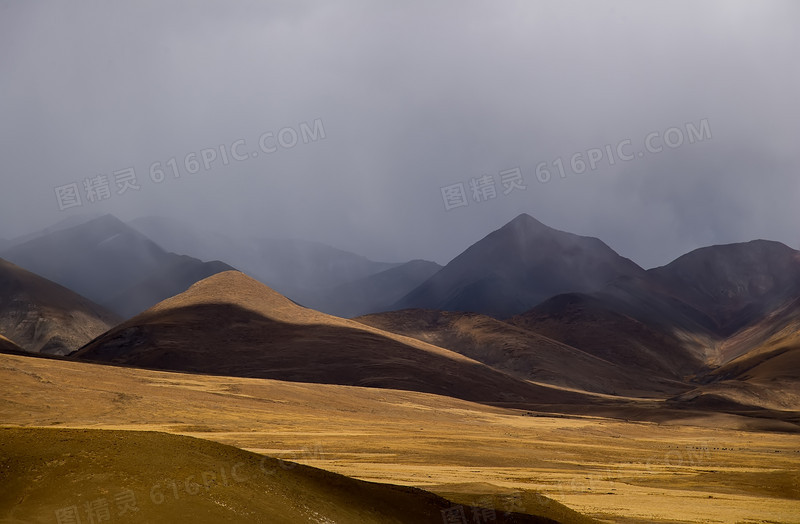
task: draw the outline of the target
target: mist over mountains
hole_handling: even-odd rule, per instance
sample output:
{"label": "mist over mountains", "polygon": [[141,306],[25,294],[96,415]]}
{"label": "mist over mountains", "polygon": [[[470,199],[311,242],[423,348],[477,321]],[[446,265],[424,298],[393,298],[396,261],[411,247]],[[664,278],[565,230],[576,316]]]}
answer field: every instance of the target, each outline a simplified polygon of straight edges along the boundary
{"label": "mist over mountains", "polygon": [[[62,223],[11,242],[0,255],[21,268],[5,262],[7,296],[3,334],[30,352],[66,354],[86,345],[75,357],[147,367],[344,384],[398,384],[415,373],[402,367],[377,379],[352,376],[326,362],[326,339],[367,352],[354,354],[349,366],[368,365],[371,345],[405,347],[389,340],[396,334],[464,356],[514,379],[613,395],[682,395],[706,382],[741,381],[752,367],[775,370],[774,359],[795,358],[777,341],[793,332],[800,295],[800,253],[780,243],[763,240],[697,249],[662,267],[646,270],[618,254],[599,239],[558,231],[524,214],[476,242],[444,267],[423,260],[378,262],[327,245],[297,240],[245,238],[201,231],[181,222],[148,216],[126,224],[110,215]],[[273,303],[279,296],[299,312],[276,323],[273,310],[259,310],[256,302]],[[45,317],[75,319],[80,310],[84,327],[71,336],[70,323],[56,323],[51,338],[39,323]],[[291,328],[292,322],[317,310],[320,334]],[[217,354],[214,348],[231,343],[242,355],[232,359]],[[371,338],[358,325],[379,329],[386,342]],[[428,392],[436,380],[430,378],[412,389]],[[516,386],[511,386],[507,398],[526,398]],[[358,317],[356,323],[339,326],[337,317]],[[462,398],[470,398],[467,383],[455,387]],[[262,298],[243,304],[236,299],[254,294]],[[271,356],[263,364],[240,366],[265,358],[263,350]],[[309,365],[304,371],[291,371],[301,360]],[[250,275],[249,279],[218,276],[241,273]],[[266,286],[257,292],[257,280]]]}
{"label": "mist over mountains", "polygon": [[122,318],[68,289],[8,262],[0,259],[0,333],[25,350],[35,353],[63,355],[71,353],[120,322]]}
{"label": "mist over mountains", "polygon": [[[298,240],[243,238],[199,231],[178,222],[150,217],[127,224],[110,215],[63,223],[10,242],[0,251],[0,353],[5,358],[41,358],[65,378],[81,370],[62,366],[112,366],[124,373],[175,373],[193,391],[217,379],[212,395],[230,395],[268,404],[275,400],[244,395],[230,381],[252,379],[294,388],[323,387],[341,388],[324,393],[346,404],[342,414],[357,410],[368,389],[384,395],[429,395],[437,413],[444,400],[472,403],[524,417],[574,417],[578,420],[611,420],[627,424],[710,424],[720,420],[736,431],[797,433],[800,429],[800,253],[778,242],[762,240],[697,249],[662,267],[645,270],[596,239],[552,229],[526,214],[478,240],[445,266],[422,260],[379,262],[326,245]],[[114,401],[122,405],[143,399],[119,390]],[[179,379],[134,379],[163,388]],[[15,374],[21,364],[12,361],[4,368]],[[33,370],[24,375],[51,385]]]}
{"label": "mist over mountains", "polygon": [[69,219],[40,231],[6,242],[0,257],[75,291],[127,318],[214,274],[232,269],[239,269],[304,306],[345,317],[403,309],[422,309],[479,313],[503,320],[540,306],[549,311],[559,302],[545,301],[564,293],[587,295],[604,308],[648,322],[677,327],[702,336],[727,336],[800,295],[799,252],[777,242],[763,240],[702,248],[683,255],[666,266],[646,270],[616,253],[599,239],[580,236],[550,228],[525,213],[471,245],[444,267],[424,260],[378,262],[323,244],[293,239],[251,238],[199,230],[177,220],[147,216],[127,224],[110,215]]}
{"label": "mist over mountains", "polygon": [[62,2],[0,2],[0,466],[0,522],[215,524],[556,523],[561,524],[800,523],[800,146],[799,2],[791,0],[512,2],[335,2]]}
{"label": "mist over mountains", "polygon": [[420,391],[491,403],[548,403],[616,410],[630,398],[663,398],[681,409],[720,409],[739,414],[754,408],[779,412],[799,399],[796,361],[800,347],[800,253],[778,242],[762,240],[697,249],[662,267],[646,270],[618,254],[599,239],[558,231],[524,214],[471,245],[444,267],[423,260],[378,262],[327,245],[297,240],[244,238],[200,231],[179,222],[149,216],[127,224],[110,215],[67,221],[12,242],[1,251],[3,300],[0,331],[7,339],[4,348],[68,356],[73,359],[152,369]]}

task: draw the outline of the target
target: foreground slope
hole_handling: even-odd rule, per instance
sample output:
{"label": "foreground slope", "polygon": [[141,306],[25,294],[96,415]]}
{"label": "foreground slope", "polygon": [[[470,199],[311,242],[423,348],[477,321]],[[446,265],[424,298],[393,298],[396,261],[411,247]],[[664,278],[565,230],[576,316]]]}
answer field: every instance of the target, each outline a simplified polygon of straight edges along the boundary
{"label": "foreground slope", "polygon": [[[115,516],[153,523],[193,522],[198,523],[238,522],[247,523],[315,523],[325,522],[358,523],[442,523],[443,513],[456,505],[441,497],[415,488],[363,482],[310,467],[281,461],[220,444],[194,438],[147,432],[65,429],[1,428],[0,433],[0,456],[5,457],[0,477],[4,489],[0,491],[0,522],[64,522],[72,514],[72,522],[102,520],[103,507]],[[495,522],[552,523],[556,521],[520,514],[498,512]],[[473,514],[472,506],[460,506],[466,514]]]}
{"label": "foreground slope", "polygon": [[568,292],[588,292],[597,290],[611,280],[621,276],[642,274],[644,270],[628,259],[622,257],[597,238],[579,236],[550,228],[528,215],[523,214],[470,247],[427,281],[396,303],[393,309],[410,309],[414,308],[476,312],[500,318],[504,318],[523,312],[553,295]]}
{"label": "foreground slope", "polygon": [[85,298],[57,284],[36,275],[0,258],[0,332],[28,351],[63,355],[72,352],[121,321],[116,315]]}
{"label": "foreground slope", "polygon": [[331,316],[299,306],[271,289],[239,272],[229,271],[208,278],[194,285],[186,292],[164,301],[104,334],[77,352],[73,358],[149,368],[218,374],[233,376],[271,378],[293,381],[367,386],[421,391],[486,402],[589,402],[584,395],[530,384],[456,353],[411,338],[399,336],[352,321]]}

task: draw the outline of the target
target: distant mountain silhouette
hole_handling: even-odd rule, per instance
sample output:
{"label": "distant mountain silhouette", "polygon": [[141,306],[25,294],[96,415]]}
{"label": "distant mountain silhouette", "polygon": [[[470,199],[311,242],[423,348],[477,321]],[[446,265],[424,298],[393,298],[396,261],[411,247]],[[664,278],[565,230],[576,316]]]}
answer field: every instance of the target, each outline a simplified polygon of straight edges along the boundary
{"label": "distant mountain silhouette", "polygon": [[103,216],[103,214],[93,213],[83,213],[69,216],[55,223],[40,230],[35,231],[7,240],[6,245],[1,248],[6,248],[22,244],[39,237],[83,224]]}
{"label": "distant mountain silhouette", "polygon": [[304,304],[324,312],[347,318],[391,309],[391,305],[439,271],[443,267],[433,262],[422,260],[414,260],[369,276],[338,286],[326,292],[319,298],[313,299]]}
{"label": "distant mountain silhouette", "polygon": [[197,259],[185,255],[181,255],[170,262],[170,264],[153,272],[150,276],[111,298],[108,302],[127,319],[147,309],[158,302],[187,290],[191,285],[212,275],[234,269],[227,264],[219,261],[199,263]]}
{"label": "distant mountain silhouette", "polygon": [[779,242],[760,240],[750,242],[712,246],[698,249],[684,255],[667,265],[648,272],[660,287],[682,301],[707,315],[714,323],[714,330],[721,335],[727,336],[792,299],[800,297],[800,253]]}
{"label": "distant mountain silhouette", "polygon": [[[35,273],[60,284],[96,302],[104,305],[123,316],[150,306],[176,293],[184,290],[192,283],[191,274],[206,276],[217,270],[225,270],[231,267],[208,263],[167,252],[148,238],[110,214],[78,225],[45,233],[4,251],[3,257]],[[131,298],[124,293],[133,291]]]}
{"label": "distant mountain silhouette", "polygon": [[523,312],[550,297],[564,292],[589,292],[598,290],[615,278],[643,274],[644,270],[630,260],[622,257],[597,238],[579,236],[550,228],[528,215],[523,214],[470,247],[424,283],[393,305],[394,309],[416,308],[476,312],[502,318]]}
{"label": "distant mountain silhouette", "polygon": [[205,231],[176,219],[160,217],[143,217],[131,221],[130,225],[153,240],[165,249],[203,259],[216,259],[223,260],[293,300],[306,306],[331,314],[348,317],[389,308],[396,301],[436,272],[441,267],[432,262],[416,261],[401,263],[375,262],[365,257],[320,243],[294,239],[256,238],[241,237],[212,231]]}

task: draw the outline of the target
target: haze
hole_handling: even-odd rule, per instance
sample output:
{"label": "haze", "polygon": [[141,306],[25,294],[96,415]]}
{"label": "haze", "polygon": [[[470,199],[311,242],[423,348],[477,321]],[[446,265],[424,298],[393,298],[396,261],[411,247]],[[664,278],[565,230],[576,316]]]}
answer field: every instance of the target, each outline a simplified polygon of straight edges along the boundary
{"label": "haze", "polygon": [[[475,2],[235,2],[129,2],[125,3],[0,2],[0,156],[3,160],[0,199],[0,238],[12,238],[75,215],[111,213],[124,220],[153,215],[180,218],[206,228],[251,235],[313,239],[385,262],[423,258],[444,264],[477,239],[524,212],[555,228],[598,237],[645,268],[661,265],[698,246],[767,238],[797,248],[800,114],[797,102],[800,5],[790,2]],[[226,147],[244,139],[241,151],[259,152],[259,137],[270,131],[275,152],[224,165],[220,157],[193,175],[184,171],[186,154]],[[573,173],[571,157],[631,140],[623,150],[647,154],[611,165],[606,156],[585,173]],[[91,203],[83,190],[84,179],[102,174],[111,180],[111,197]],[[660,133],[654,144],[662,145],[670,127],[683,130],[683,143],[654,154],[641,146],[648,133]],[[496,183],[496,198],[474,201],[468,182],[488,174]],[[441,187],[464,183],[469,205],[445,210]],[[60,210],[54,189],[73,183],[79,186],[83,204]],[[133,166],[140,189],[117,194],[113,173]],[[504,192],[499,172],[520,167],[526,188]],[[281,147],[276,137],[286,127],[299,135],[293,147]],[[161,184],[152,181],[149,170],[156,161],[167,176]],[[689,141],[688,124],[708,129],[701,140]],[[535,171],[544,161],[553,178],[541,184]],[[166,165],[173,156],[180,167],[181,178],[174,178]],[[558,176],[558,159],[566,168],[566,177]],[[303,136],[303,124],[316,133]]]}

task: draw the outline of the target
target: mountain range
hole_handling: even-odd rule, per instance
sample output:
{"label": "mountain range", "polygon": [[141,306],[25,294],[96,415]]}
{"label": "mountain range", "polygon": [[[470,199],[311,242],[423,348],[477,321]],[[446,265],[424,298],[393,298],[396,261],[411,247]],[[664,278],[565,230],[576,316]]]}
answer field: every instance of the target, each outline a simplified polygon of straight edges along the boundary
{"label": "mountain range", "polygon": [[526,310],[552,296],[567,292],[589,292],[598,290],[615,278],[640,275],[645,271],[633,262],[619,255],[600,240],[555,230],[524,213],[471,246],[449,263],[439,272],[394,304],[393,309],[414,308],[476,312],[500,318],[506,318]]}
{"label": "mountain range", "polygon": [[194,285],[187,291],[163,302],[103,334],[73,355],[75,359],[147,368],[245,377],[274,378],[291,381],[349,385],[412,390],[486,402],[585,401],[581,395],[530,384],[449,350],[302,307],[240,272],[230,271],[215,275]]}
{"label": "mountain range", "polygon": [[110,214],[74,226],[45,232],[3,251],[2,257],[41,276],[58,283],[125,317],[129,316],[185,289],[197,280],[231,267],[221,262],[206,262],[168,252],[146,237]]}
{"label": "mountain range", "polygon": [[225,235],[211,231],[201,231],[176,219],[161,217],[143,217],[130,222],[131,226],[166,249],[206,260],[211,259],[223,260],[281,293],[304,305],[338,316],[352,316],[386,308],[432,275],[439,266],[432,262],[420,261],[402,262],[375,262],[365,257],[320,243],[296,239]]}
{"label": "mountain range", "polygon": [[[780,243],[762,240],[697,249],[662,267],[646,270],[616,253],[600,240],[558,231],[524,214],[475,243],[443,267],[431,262],[379,263],[323,245],[293,241],[252,242],[193,232],[192,228],[160,219],[136,220],[139,230],[109,215],[74,224],[66,223],[13,243],[1,253],[10,260],[1,266],[3,300],[1,334],[26,351],[67,355],[72,359],[164,370],[418,391],[495,404],[597,406],[627,399],[658,400],[673,408],[782,412],[797,407],[800,316],[800,253]],[[299,289],[295,279],[288,284],[295,296],[279,293],[256,275],[238,272],[229,261],[209,261],[169,251],[141,232],[148,227],[162,233],[161,242],[209,256],[228,249],[233,259],[258,265],[263,274],[303,276],[318,273]]]}

